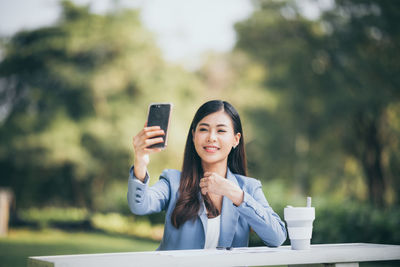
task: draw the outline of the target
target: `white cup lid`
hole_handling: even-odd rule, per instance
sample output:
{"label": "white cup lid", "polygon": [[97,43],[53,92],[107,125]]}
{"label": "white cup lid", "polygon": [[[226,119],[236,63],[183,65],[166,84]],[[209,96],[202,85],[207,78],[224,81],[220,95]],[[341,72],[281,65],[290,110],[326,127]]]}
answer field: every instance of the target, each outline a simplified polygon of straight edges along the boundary
{"label": "white cup lid", "polygon": [[315,218],[315,208],[313,207],[288,207],[284,209],[284,217],[286,221],[291,220],[314,220]]}

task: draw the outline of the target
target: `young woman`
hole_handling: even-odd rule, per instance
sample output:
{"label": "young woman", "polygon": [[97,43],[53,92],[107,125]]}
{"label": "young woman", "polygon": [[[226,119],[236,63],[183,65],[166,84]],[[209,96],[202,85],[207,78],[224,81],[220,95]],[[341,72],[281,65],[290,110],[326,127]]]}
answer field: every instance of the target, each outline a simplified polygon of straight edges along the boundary
{"label": "young woman", "polygon": [[128,185],[128,201],[130,209],[134,214],[143,215],[162,211],[166,211],[164,234],[158,250],[195,249],[223,247],[243,247],[248,246],[250,227],[254,230],[266,245],[275,247],[281,245],[286,239],[286,232],[285,225],[269,205],[263,193],[261,183],[257,180],[246,176],[246,161],[243,134],[240,118],[236,110],[228,103],[224,101],[214,100],[205,103],[197,111],[191,124],[186,143],[182,171],[169,169],[163,171],[158,182],[152,186],[148,187],[149,179],[146,168],[149,163],[149,154],[159,152],[160,148],[146,148],[153,144],[163,142],[161,137],[153,138],[164,134],[159,127],[145,127],[133,138],[133,144],[135,156],[134,165],[131,169]]}

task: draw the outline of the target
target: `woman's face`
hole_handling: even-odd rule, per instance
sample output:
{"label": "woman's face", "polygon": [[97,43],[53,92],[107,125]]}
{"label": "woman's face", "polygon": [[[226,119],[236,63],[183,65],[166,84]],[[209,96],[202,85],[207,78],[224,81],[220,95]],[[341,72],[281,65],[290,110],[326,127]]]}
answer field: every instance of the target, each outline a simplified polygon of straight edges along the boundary
{"label": "woman's face", "polygon": [[232,120],[224,111],[218,111],[205,117],[198,123],[194,132],[193,133],[193,140],[195,148],[203,163],[211,164],[227,162],[227,158],[232,148],[233,147],[239,145],[240,133],[235,134],[234,132]]}

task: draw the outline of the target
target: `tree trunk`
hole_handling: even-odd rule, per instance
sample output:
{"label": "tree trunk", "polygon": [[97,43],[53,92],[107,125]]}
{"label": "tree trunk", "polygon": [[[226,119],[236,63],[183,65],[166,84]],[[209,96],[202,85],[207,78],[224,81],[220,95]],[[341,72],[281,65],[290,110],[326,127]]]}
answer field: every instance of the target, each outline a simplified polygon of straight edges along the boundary
{"label": "tree trunk", "polygon": [[371,203],[376,206],[382,207],[384,204],[385,185],[381,166],[380,155],[380,151],[367,151],[365,155],[363,155],[362,163],[365,175],[366,175],[369,194]]}
{"label": "tree trunk", "polygon": [[359,121],[356,124],[357,131],[359,138],[358,142],[360,142],[358,153],[358,158],[360,159],[366,178],[370,202],[375,206],[382,207],[385,203],[384,199],[385,191],[384,175],[383,175],[381,158],[382,156],[382,145],[379,134],[379,120],[380,116],[372,115],[362,114]]}
{"label": "tree trunk", "polygon": [[0,237],[2,237],[7,236],[8,232],[9,217],[10,207],[13,197],[13,194],[11,190],[4,188],[0,188]]}

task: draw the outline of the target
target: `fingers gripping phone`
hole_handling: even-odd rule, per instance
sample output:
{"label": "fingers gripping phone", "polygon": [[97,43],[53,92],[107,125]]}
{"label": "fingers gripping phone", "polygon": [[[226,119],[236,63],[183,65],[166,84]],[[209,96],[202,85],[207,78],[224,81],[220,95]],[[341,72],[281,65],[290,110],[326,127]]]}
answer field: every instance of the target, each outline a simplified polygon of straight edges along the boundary
{"label": "fingers gripping phone", "polygon": [[165,148],[167,144],[167,136],[169,123],[170,119],[170,115],[172,110],[172,104],[170,103],[152,103],[154,104],[150,104],[148,113],[147,124],[148,127],[153,126],[160,126],[160,128],[164,131],[165,135],[163,136],[158,136],[153,138],[161,137],[165,140],[161,143],[158,143],[150,146],[147,148]]}

